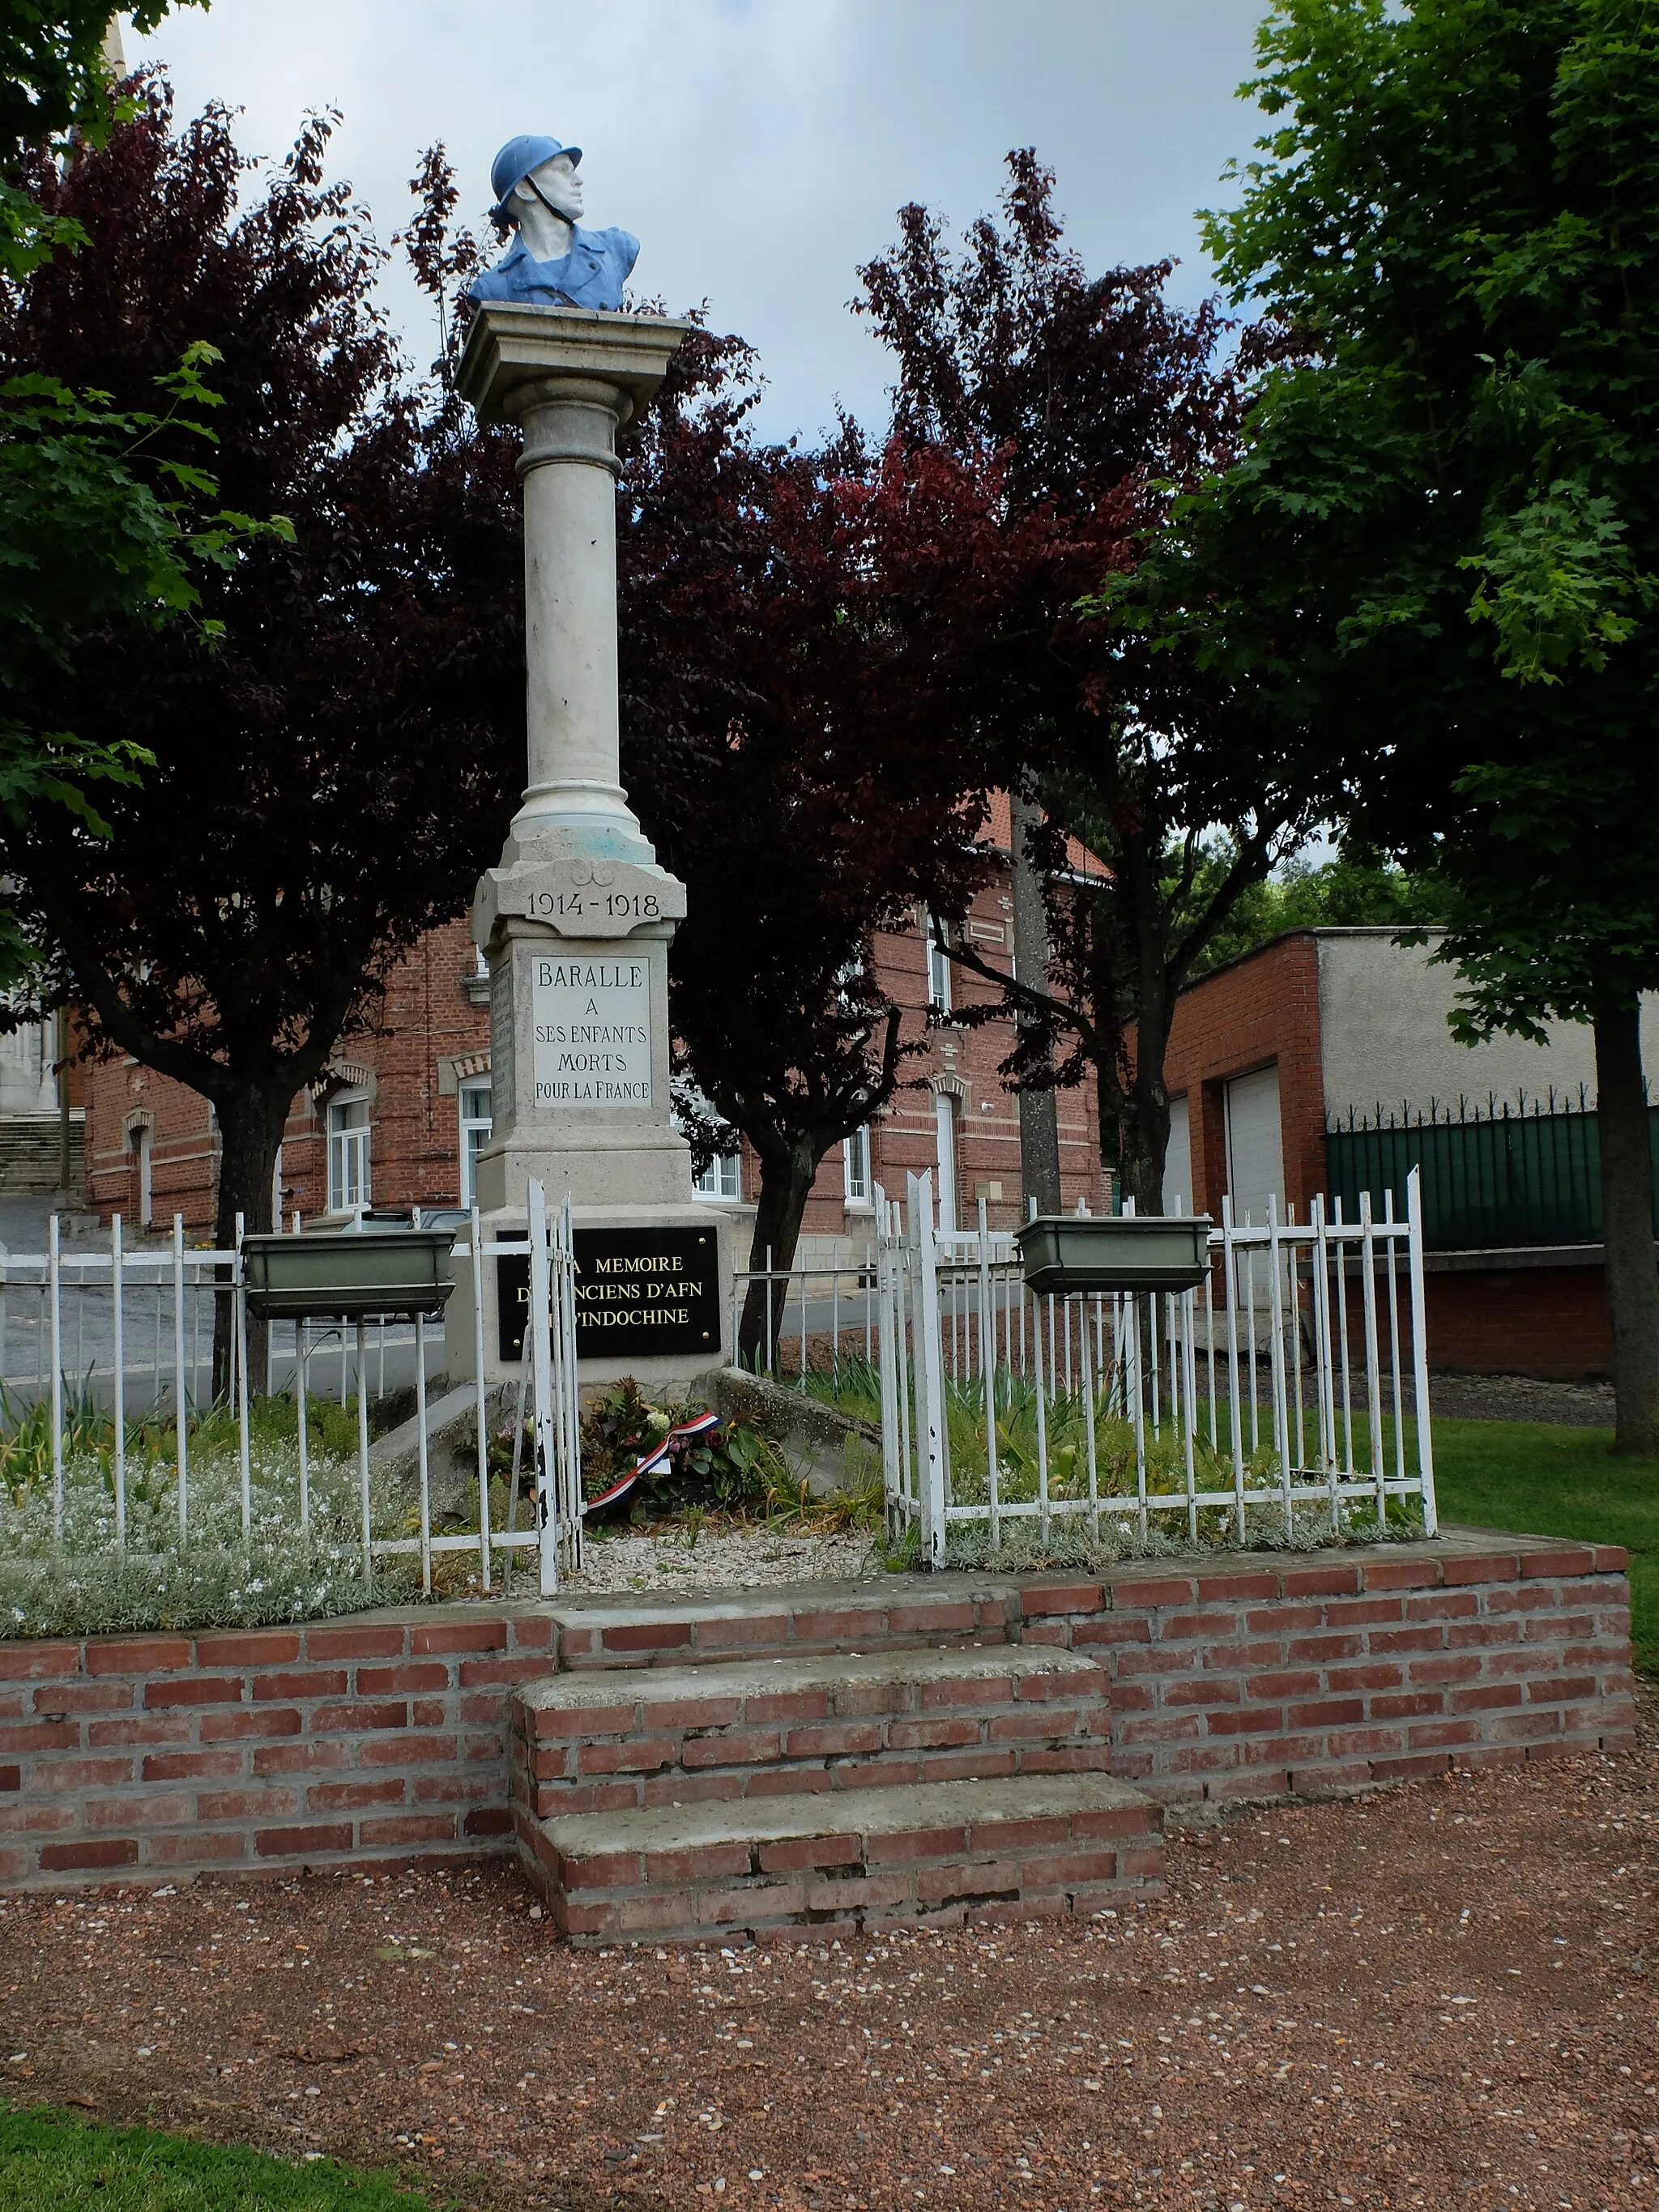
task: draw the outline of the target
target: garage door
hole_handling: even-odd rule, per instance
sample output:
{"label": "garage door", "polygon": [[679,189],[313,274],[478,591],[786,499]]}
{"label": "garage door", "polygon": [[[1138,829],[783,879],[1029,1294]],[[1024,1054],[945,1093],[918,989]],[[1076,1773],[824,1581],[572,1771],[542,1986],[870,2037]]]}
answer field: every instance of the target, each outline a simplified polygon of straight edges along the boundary
{"label": "garage door", "polygon": [[1277,1199],[1283,1216],[1284,1178],[1278,1070],[1274,1066],[1232,1080],[1225,1087],[1228,1186],[1236,1222],[1267,1225],[1268,1197]]}
{"label": "garage door", "polygon": [[1162,1187],[1164,1212],[1168,1214],[1193,1212],[1194,1177],[1192,1173],[1188,1099],[1184,1096],[1170,1102],[1169,1136]]}

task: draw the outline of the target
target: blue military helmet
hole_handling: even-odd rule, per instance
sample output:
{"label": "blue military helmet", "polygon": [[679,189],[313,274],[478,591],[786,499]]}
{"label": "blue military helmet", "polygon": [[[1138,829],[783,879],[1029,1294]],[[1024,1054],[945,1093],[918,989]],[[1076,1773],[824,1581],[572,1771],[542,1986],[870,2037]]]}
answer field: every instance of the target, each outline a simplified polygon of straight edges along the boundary
{"label": "blue military helmet", "polygon": [[581,149],[547,136],[523,135],[510,139],[499,151],[491,166],[491,185],[497,200],[491,210],[493,220],[502,225],[511,222],[511,199],[518,185],[534,170],[562,154],[569,156],[574,166],[580,163]]}

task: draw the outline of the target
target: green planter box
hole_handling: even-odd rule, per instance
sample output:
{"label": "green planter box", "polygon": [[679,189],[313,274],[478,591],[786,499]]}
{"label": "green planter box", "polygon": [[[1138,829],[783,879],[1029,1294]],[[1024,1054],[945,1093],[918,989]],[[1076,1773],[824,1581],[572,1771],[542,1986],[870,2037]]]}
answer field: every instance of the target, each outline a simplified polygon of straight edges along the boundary
{"label": "green planter box", "polygon": [[1200,1284],[1208,1270],[1208,1239],[1212,1224],[1208,1217],[1045,1216],[1029,1222],[1017,1231],[1026,1284],[1038,1293],[1182,1291]]}
{"label": "green planter box", "polygon": [[263,1234],[245,1237],[243,1252],[249,1311],[264,1317],[441,1316],[453,1287],[449,1264],[455,1231],[403,1228],[342,1233]]}

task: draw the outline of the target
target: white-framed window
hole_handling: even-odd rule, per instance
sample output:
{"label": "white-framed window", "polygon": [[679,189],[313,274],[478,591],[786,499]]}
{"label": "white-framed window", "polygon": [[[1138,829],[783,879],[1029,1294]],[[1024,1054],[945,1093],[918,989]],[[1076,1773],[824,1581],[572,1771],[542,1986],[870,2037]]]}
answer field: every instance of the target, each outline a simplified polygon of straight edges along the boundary
{"label": "white-framed window", "polygon": [[370,1205],[370,1100],[367,1091],[343,1094],[331,1101],[327,1109],[328,1201],[331,1212],[343,1212]]}
{"label": "white-framed window", "polygon": [[944,944],[937,933],[945,928],[943,923],[936,924],[930,916],[927,925],[928,1002],[931,1010],[941,1015],[948,1015],[951,1010],[951,964]]}
{"label": "white-framed window", "polygon": [[843,1173],[845,1202],[848,1207],[869,1207],[872,1203],[870,1142],[870,1132],[867,1124],[842,1140]]}
{"label": "white-framed window", "polygon": [[128,1132],[128,1149],[136,1158],[137,1170],[137,1210],[140,1226],[146,1231],[152,1227],[154,1220],[153,1132],[149,1124],[141,1122]]}
{"label": "white-framed window", "polygon": [[458,1086],[459,1125],[459,1195],[461,1206],[470,1208],[476,1201],[476,1170],[477,1158],[489,1139],[493,1125],[493,1105],[490,1083],[487,1078],[462,1080]]}
{"label": "white-framed window", "polygon": [[958,1101],[953,1094],[942,1091],[935,1093],[937,1159],[938,1224],[940,1232],[954,1231],[958,1226],[957,1174]]}
{"label": "white-framed window", "polygon": [[[692,1188],[694,1196],[715,1200],[740,1201],[743,1196],[740,1149],[716,1156],[701,1173],[693,1176]],[[689,1086],[688,1105],[701,1117],[712,1121],[718,1118],[713,1108],[699,1091]],[[687,1133],[677,1107],[672,1112],[673,1125],[683,1135]]]}
{"label": "white-framed window", "polygon": [[696,1195],[714,1200],[738,1200],[742,1198],[741,1152],[732,1152],[716,1157],[702,1172],[694,1179],[693,1188]]}

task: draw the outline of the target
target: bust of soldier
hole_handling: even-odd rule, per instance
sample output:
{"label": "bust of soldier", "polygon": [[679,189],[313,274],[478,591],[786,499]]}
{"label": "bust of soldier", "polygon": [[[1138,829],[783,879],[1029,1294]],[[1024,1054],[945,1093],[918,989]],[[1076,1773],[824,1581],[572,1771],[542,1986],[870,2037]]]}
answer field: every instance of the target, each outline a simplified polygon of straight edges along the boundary
{"label": "bust of soldier", "polygon": [[623,229],[587,230],[580,224],[585,198],[579,170],[582,150],[549,137],[517,137],[503,146],[492,164],[491,182],[496,198],[490,214],[499,227],[516,233],[503,258],[468,288],[472,300],[615,311],[622,306],[623,289],[638,256],[640,241]]}

